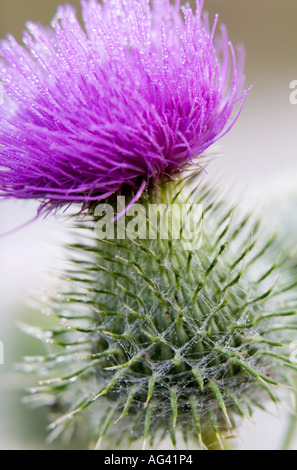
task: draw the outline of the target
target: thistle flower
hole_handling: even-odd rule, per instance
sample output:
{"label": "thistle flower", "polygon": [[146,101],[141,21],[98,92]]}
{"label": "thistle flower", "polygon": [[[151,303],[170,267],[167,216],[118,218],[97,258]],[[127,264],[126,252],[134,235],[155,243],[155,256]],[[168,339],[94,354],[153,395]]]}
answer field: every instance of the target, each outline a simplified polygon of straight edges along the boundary
{"label": "thistle flower", "polygon": [[207,15],[202,13],[203,2],[198,0],[194,14],[189,6],[181,8],[178,0],[171,6],[169,0],[153,0],[151,8],[149,0],[104,0],[102,5],[95,0],[82,1],[84,28],[79,24],[72,6],[60,6],[49,29],[29,22],[23,37],[24,46],[19,45],[11,35],[1,45],[0,80],[4,83],[5,103],[0,109],[0,192],[2,196],[40,199],[43,206],[82,201],[86,202],[103,199],[127,186],[131,187],[138,198],[151,181],[155,182],[179,170],[204,152],[207,148],[228,131],[237,118],[231,114],[239,100],[242,107],[246,93],[241,94],[243,85],[243,51],[238,52],[238,60],[225,28],[215,37],[217,17],[211,29]]}
{"label": "thistle flower", "polygon": [[[196,437],[201,448],[225,447],[222,438],[236,428],[238,421],[267,400],[278,401],[282,385],[293,387],[297,366],[291,362],[288,345],[296,328],[296,265],[286,253],[280,255],[269,232],[258,238],[260,222],[250,223],[249,216],[232,224],[233,209],[206,187],[194,184],[198,192],[188,193],[191,185],[182,172],[231,127],[244,104],[242,51],[237,57],[223,27],[219,36],[215,37],[217,17],[211,29],[206,14],[202,14],[203,1],[197,1],[195,14],[188,5],[180,11],[180,1],[154,0],[151,8],[148,0],[105,0],[102,5],[93,0],[82,1],[84,30],[79,24],[71,6],[60,7],[50,30],[30,23],[24,35],[25,49],[9,36],[2,44],[0,73],[6,92],[6,101],[0,110],[0,187],[3,196],[41,199],[41,208],[73,202],[88,203],[102,199],[114,205],[114,193],[130,190],[130,206],[138,198],[145,208],[160,201],[166,204],[203,203],[203,240],[198,250],[187,251],[179,238],[161,238],[158,223],[154,227],[156,238],[97,240],[93,233],[97,215],[91,203],[83,221],[75,224],[77,241],[69,246],[72,268],[64,273],[68,285],[49,301],[48,309],[58,322],[52,329],[25,327],[25,331],[46,342],[46,355],[26,359],[25,370],[34,372],[43,380],[28,400],[54,406],[55,419],[50,427],[54,438],[79,423],[79,431],[85,422],[89,442],[108,447],[126,447],[142,437],[151,444],[167,432],[176,446],[176,429],[182,429],[185,440]],[[197,234],[202,226],[200,219],[194,227]],[[232,112],[239,101],[240,105],[236,116]],[[114,222],[117,227],[124,221],[120,218]]]}

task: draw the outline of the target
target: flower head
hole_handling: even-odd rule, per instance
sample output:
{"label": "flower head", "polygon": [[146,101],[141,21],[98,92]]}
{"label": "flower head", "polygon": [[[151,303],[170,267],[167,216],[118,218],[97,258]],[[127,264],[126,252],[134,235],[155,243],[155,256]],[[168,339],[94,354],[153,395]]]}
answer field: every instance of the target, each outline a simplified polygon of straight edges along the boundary
{"label": "flower head", "polygon": [[83,28],[78,21],[74,9],[68,5],[60,7],[49,29],[29,22],[23,37],[24,46],[19,44],[10,35],[1,45],[0,79],[4,85],[5,101],[0,110],[0,195],[5,196],[40,199],[46,204],[99,200],[107,197],[128,184],[139,196],[149,183],[183,168],[229,130],[236,119],[233,115],[234,108],[239,101],[243,104],[246,93],[242,94],[243,80],[243,53],[236,55],[223,26],[219,35],[215,36],[216,23],[210,28],[207,15],[202,13],[203,2],[198,0],[195,13],[188,6],[181,8],[178,0],[172,6],[168,0],[145,0],[104,0],[102,5],[95,0],[82,0]]}

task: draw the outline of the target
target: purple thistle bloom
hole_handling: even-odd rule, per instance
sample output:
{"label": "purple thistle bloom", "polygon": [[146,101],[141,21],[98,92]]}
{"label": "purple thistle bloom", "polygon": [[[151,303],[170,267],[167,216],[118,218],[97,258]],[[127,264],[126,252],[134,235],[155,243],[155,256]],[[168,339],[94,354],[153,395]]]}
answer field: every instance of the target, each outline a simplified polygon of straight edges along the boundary
{"label": "purple thistle bloom", "polygon": [[[203,1],[197,1],[195,14],[189,6],[181,8],[178,0],[171,6],[169,0],[146,0],[104,0],[102,5],[95,0],[82,0],[84,28],[79,24],[72,6],[60,6],[50,29],[29,22],[23,37],[24,46],[20,46],[11,35],[1,43],[0,79],[4,86],[4,103],[0,108],[0,195],[21,198],[39,198],[44,205],[104,199],[129,184],[139,197],[148,184],[185,167],[230,129],[240,112],[246,95],[242,90],[244,78],[242,74],[244,58],[241,50],[237,55],[228,39],[226,30],[223,26],[219,35],[215,36],[216,22],[210,29],[207,13],[202,13]],[[236,116],[232,118],[234,107],[241,102]]]}

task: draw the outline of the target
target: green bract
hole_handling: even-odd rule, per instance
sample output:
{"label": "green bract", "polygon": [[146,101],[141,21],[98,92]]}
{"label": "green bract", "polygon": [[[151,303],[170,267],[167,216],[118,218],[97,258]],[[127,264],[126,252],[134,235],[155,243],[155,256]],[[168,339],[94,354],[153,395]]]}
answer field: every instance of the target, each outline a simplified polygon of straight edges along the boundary
{"label": "green bract", "polygon": [[[177,433],[181,431],[185,441],[196,439],[201,448],[224,447],[224,437],[230,435],[242,418],[251,414],[255,406],[263,406],[270,400],[277,402],[283,390],[289,387],[297,366],[290,361],[291,332],[297,329],[296,269],[289,254],[279,252],[276,236],[265,232],[260,221],[248,216],[239,218],[236,211],[213,190],[194,180],[196,191],[191,191],[191,181],[163,183],[149,194],[144,194],[140,202],[146,210],[151,203],[203,205],[203,220],[196,221],[196,234],[202,230],[201,246],[187,252],[181,239],[173,239],[171,230],[167,239],[130,239],[98,240],[93,232],[97,221],[92,211],[75,225],[74,235],[78,241],[68,246],[73,267],[64,274],[69,286],[52,301],[52,314],[62,323],[50,331],[34,330],[34,334],[46,342],[46,356],[38,358],[32,368],[42,375],[43,383],[33,392],[42,398],[54,397],[56,418],[50,427],[54,436],[79,423],[92,446],[107,448],[126,448],[134,441],[144,440],[144,446],[153,446],[168,434],[175,446]],[[164,222],[164,213],[155,229],[159,235]],[[175,215],[168,219],[175,224]]]}

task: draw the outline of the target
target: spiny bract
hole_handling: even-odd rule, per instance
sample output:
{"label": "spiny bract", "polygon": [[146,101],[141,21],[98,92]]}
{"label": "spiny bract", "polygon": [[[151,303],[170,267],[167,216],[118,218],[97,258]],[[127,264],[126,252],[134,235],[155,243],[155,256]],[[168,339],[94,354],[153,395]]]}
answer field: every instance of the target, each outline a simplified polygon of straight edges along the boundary
{"label": "spiny bract", "polygon": [[[31,392],[47,403],[55,403],[56,420],[50,426],[54,437],[79,423],[85,423],[89,442],[109,448],[125,448],[142,437],[147,446],[168,434],[176,445],[176,430],[182,430],[185,440],[196,438],[202,448],[213,448],[219,444],[224,447],[223,437],[236,428],[238,419],[252,413],[254,406],[262,406],[267,399],[276,402],[282,385],[288,387],[296,366],[290,362],[288,345],[291,330],[296,330],[296,269],[289,255],[278,253],[274,235],[262,233],[261,224],[248,216],[239,221],[233,221],[234,210],[213,191],[200,184],[194,194],[185,190],[190,184],[172,182],[161,185],[158,190],[142,197],[142,203],[146,209],[150,203],[203,204],[203,225],[201,245],[197,250],[186,251],[180,239],[149,239],[97,240],[94,234],[95,219],[92,213],[76,224],[77,242],[69,246],[73,267],[65,276],[70,287],[56,297],[52,312],[62,324],[49,331],[34,329],[34,334],[47,344],[47,353],[44,357],[28,358],[26,367],[41,374],[43,383]],[[201,232],[201,219],[195,227]]]}

